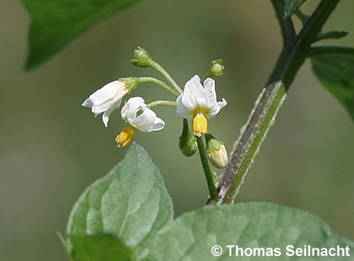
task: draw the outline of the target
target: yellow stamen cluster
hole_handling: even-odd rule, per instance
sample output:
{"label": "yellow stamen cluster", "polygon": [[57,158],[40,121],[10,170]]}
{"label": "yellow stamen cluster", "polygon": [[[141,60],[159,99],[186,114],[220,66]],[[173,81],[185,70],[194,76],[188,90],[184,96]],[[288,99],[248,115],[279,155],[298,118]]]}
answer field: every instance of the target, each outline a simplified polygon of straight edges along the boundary
{"label": "yellow stamen cluster", "polygon": [[135,134],[134,127],[130,126],[128,126],[122,129],[122,130],[117,136],[115,140],[119,146],[125,147],[129,146],[132,142],[134,138]]}
{"label": "yellow stamen cluster", "polygon": [[203,113],[198,113],[193,117],[192,126],[193,134],[199,136],[208,132],[208,121],[206,117],[205,117]]}

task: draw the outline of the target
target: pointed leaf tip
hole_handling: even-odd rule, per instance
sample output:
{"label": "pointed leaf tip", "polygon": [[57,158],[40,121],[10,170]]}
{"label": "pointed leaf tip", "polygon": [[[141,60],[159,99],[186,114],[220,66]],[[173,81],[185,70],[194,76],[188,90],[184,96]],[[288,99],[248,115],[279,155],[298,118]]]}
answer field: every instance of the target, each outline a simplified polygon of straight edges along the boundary
{"label": "pointed leaf tip", "polygon": [[58,0],[54,1],[42,0],[22,0],[22,1],[30,15],[32,20],[29,33],[29,47],[28,56],[25,67],[26,70],[31,70],[35,68],[39,65],[47,61],[54,55],[59,52],[74,39],[97,23],[127,8],[142,0],[107,0],[103,1],[91,0]]}

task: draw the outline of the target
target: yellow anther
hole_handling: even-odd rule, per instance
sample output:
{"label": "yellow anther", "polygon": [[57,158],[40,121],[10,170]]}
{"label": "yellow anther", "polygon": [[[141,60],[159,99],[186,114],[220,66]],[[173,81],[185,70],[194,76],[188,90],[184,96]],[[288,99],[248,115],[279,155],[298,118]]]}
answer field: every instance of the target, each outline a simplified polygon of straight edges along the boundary
{"label": "yellow anther", "polygon": [[117,136],[115,140],[119,146],[126,147],[130,145],[133,140],[135,135],[134,128],[135,127],[129,126],[126,127],[122,129],[122,130]]}
{"label": "yellow anther", "polygon": [[200,136],[203,134],[207,133],[208,129],[208,123],[207,119],[204,115],[203,113],[198,113],[198,114],[194,116],[192,124],[192,128],[194,135]]}

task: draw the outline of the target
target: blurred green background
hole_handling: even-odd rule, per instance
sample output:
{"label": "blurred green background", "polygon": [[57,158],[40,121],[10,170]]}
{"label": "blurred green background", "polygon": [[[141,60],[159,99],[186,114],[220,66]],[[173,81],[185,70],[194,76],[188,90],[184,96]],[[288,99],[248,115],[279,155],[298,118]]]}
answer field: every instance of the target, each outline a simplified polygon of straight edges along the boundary
{"label": "blurred green background", "polygon": [[[200,0],[195,1],[147,0],[99,24],[84,34],[48,63],[31,72],[24,72],[23,67],[26,57],[29,17],[20,1],[2,0],[0,12],[0,116],[1,120],[0,137],[0,260],[54,261],[67,259],[56,235],[57,231],[64,231],[67,218],[72,206],[84,189],[122,159],[124,151],[115,147],[114,136],[123,125],[118,112],[113,113],[109,128],[104,128],[100,118],[96,121],[89,110],[80,107],[81,102],[92,92],[106,83],[119,77],[155,74],[149,70],[144,71],[129,64],[130,55],[136,46],[143,46],[168,69],[181,85],[193,75],[205,73],[212,58],[223,58],[226,66],[226,74],[217,81],[218,96],[226,98],[229,104],[210,124],[210,130],[231,148],[273,66],[281,47],[280,35],[270,1],[222,1]],[[279,116],[256,160],[241,191],[239,201],[270,201],[307,210],[322,218],[337,232],[354,240],[354,177],[353,172],[354,144],[353,124],[349,116],[334,98],[320,86],[307,63],[299,73]],[[184,158],[176,147],[181,128],[181,121],[171,108],[159,108],[158,112],[165,119],[167,126],[163,131],[149,134],[139,134],[136,140],[145,147],[161,171],[175,205],[176,216],[204,205],[207,195],[206,185],[198,157]],[[352,0],[343,0],[326,26],[327,30],[334,29],[349,31],[353,34],[340,42],[354,47],[354,5]],[[148,85],[138,89],[133,95],[143,95],[147,101],[169,97],[161,90]],[[311,10],[318,1],[311,1],[304,10]]]}

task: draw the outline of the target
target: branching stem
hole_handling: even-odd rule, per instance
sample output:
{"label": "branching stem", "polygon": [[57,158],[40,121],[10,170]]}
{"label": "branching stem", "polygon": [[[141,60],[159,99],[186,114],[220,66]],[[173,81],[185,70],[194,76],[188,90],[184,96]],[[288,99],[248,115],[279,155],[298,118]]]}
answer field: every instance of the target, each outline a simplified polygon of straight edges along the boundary
{"label": "branching stem", "polygon": [[230,157],[230,161],[222,176],[221,181],[217,204],[233,203],[239,191],[245,177],[261,145],[269,130],[286,95],[288,89],[291,85],[295,76],[307,57],[312,44],[330,15],[334,10],[340,0],[322,0],[313,14],[306,22],[300,33],[295,37],[291,18],[283,19],[284,4],[283,0],[272,0],[280,25],[282,33],[284,45],[275,67],[265,87],[262,91],[256,103],[240,137],[236,143]]}

